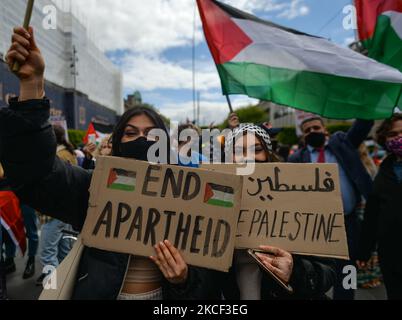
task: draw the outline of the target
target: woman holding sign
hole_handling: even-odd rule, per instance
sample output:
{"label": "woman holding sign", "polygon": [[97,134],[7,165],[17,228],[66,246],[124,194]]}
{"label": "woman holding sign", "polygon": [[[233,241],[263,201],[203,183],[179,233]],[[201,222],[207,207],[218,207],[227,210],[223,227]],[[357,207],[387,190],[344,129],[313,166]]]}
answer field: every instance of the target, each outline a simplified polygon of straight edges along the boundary
{"label": "woman holding sign", "polygon": [[[221,274],[219,283],[223,296],[227,299],[255,300],[276,299],[320,299],[325,298],[325,294],[333,285],[336,277],[333,262],[327,259],[296,256],[284,250],[266,245],[262,245],[257,251],[236,250],[233,266],[229,274]],[[233,158],[235,163],[253,162],[258,163],[277,162],[277,157],[273,152],[271,141],[269,134],[264,126],[246,125],[234,130],[232,136],[227,139],[226,150],[233,150]]]}
{"label": "woman holding sign", "polygon": [[[44,91],[44,78],[45,62],[34,39],[33,29],[15,28],[12,38],[12,44],[6,58],[10,69],[17,61],[21,67],[16,74],[20,80],[20,97],[10,101],[10,107],[0,111],[0,119],[1,159],[11,185],[23,201],[42,213],[70,224],[77,230],[82,229],[87,213],[92,172],[64,163],[56,157],[56,143],[52,128],[48,122],[50,105]],[[157,245],[153,260],[89,248],[85,248],[80,262],[72,299],[91,299],[156,300],[174,298],[188,299],[205,297],[199,295],[203,270],[187,266],[178,250],[167,241]],[[115,129],[113,135],[113,156],[146,160],[149,148],[157,142],[148,136],[151,129],[161,129],[169,136],[161,117],[155,112],[147,109],[132,109],[124,114]],[[34,156],[26,157],[27,153]]]}

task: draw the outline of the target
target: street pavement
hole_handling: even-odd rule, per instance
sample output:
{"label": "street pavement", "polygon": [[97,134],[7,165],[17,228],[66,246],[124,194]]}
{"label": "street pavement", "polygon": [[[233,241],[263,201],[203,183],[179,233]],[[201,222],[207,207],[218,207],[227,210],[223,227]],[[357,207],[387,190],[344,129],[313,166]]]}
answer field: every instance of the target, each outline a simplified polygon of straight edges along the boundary
{"label": "street pavement", "polygon": [[21,258],[17,258],[15,261],[17,266],[17,271],[7,277],[7,283],[8,295],[10,300],[37,300],[41,292],[42,288],[35,285],[36,279],[40,276],[41,272],[41,266],[38,257],[36,263],[36,273],[34,277],[30,279],[26,280],[22,280],[22,275],[24,271],[26,263],[26,259]]}

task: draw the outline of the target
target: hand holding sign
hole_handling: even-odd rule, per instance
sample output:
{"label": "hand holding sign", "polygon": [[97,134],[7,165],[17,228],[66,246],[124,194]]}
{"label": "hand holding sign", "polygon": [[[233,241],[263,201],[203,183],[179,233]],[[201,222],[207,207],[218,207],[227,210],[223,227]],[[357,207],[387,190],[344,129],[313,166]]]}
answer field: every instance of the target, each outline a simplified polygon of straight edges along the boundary
{"label": "hand holding sign", "polygon": [[151,256],[150,258],[154,261],[161,271],[166,279],[173,284],[183,284],[187,281],[188,275],[188,267],[182,256],[178,250],[167,240],[159,243],[155,247],[156,257]]}
{"label": "hand holding sign", "polygon": [[268,246],[260,246],[260,249],[267,253],[256,253],[256,254],[266,267],[266,268],[272,272],[286,283],[289,283],[293,270],[293,259],[292,255],[288,252],[279,248]]}

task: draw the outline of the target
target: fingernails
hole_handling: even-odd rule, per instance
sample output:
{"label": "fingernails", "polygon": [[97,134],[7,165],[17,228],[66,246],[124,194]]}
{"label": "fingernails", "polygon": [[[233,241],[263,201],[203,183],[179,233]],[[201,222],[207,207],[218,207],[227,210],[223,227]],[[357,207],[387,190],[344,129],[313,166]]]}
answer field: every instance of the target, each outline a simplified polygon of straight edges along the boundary
{"label": "fingernails", "polygon": [[164,243],[162,242],[159,243],[161,244],[159,245],[164,246]]}
{"label": "fingernails", "polygon": [[170,244],[169,240],[165,240],[165,242],[164,240],[165,244],[170,245]]}
{"label": "fingernails", "polygon": [[28,33],[25,33],[25,37],[28,39],[32,38],[30,37],[32,36]]}

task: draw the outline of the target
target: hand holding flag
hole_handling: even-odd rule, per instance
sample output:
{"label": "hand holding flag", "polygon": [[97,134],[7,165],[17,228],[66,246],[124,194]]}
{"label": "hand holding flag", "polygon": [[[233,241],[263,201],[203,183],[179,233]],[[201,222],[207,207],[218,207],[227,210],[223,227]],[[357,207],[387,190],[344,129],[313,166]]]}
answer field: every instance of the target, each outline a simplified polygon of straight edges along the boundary
{"label": "hand holding flag", "polygon": [[83,140],[83,143],[86,145],[90,144],[88,143],[95,144],[96,144],[97,140],[99,137],[99,135],[97,131],[96,131],[94,126],[92,122],[91,122],[89,126],[86,134]]}
{"label": "hand holding flag", "polygon": [[[23,26],[24,29],[28,31],[29,26],[31,18],[34,5],[34,0],[28,0]],[[14,73],[18,73],[20,68],[20,64],[19,61],[15,61],[12,67],[12,70]]]}
{"label": "hand holding flag", "polygon": [[14,63],[18,62],[20,66],[19,70],[15,73],[20,80],[20,101],[32,99],[41,99],[44,95],[44,77],[45,63],[42,55],[36,44],[32,27],[29,27],[28,31],[21,27],[16,27],[12,36],[12,44],[6,56],[6,60],[10,70],[13,70]]}

